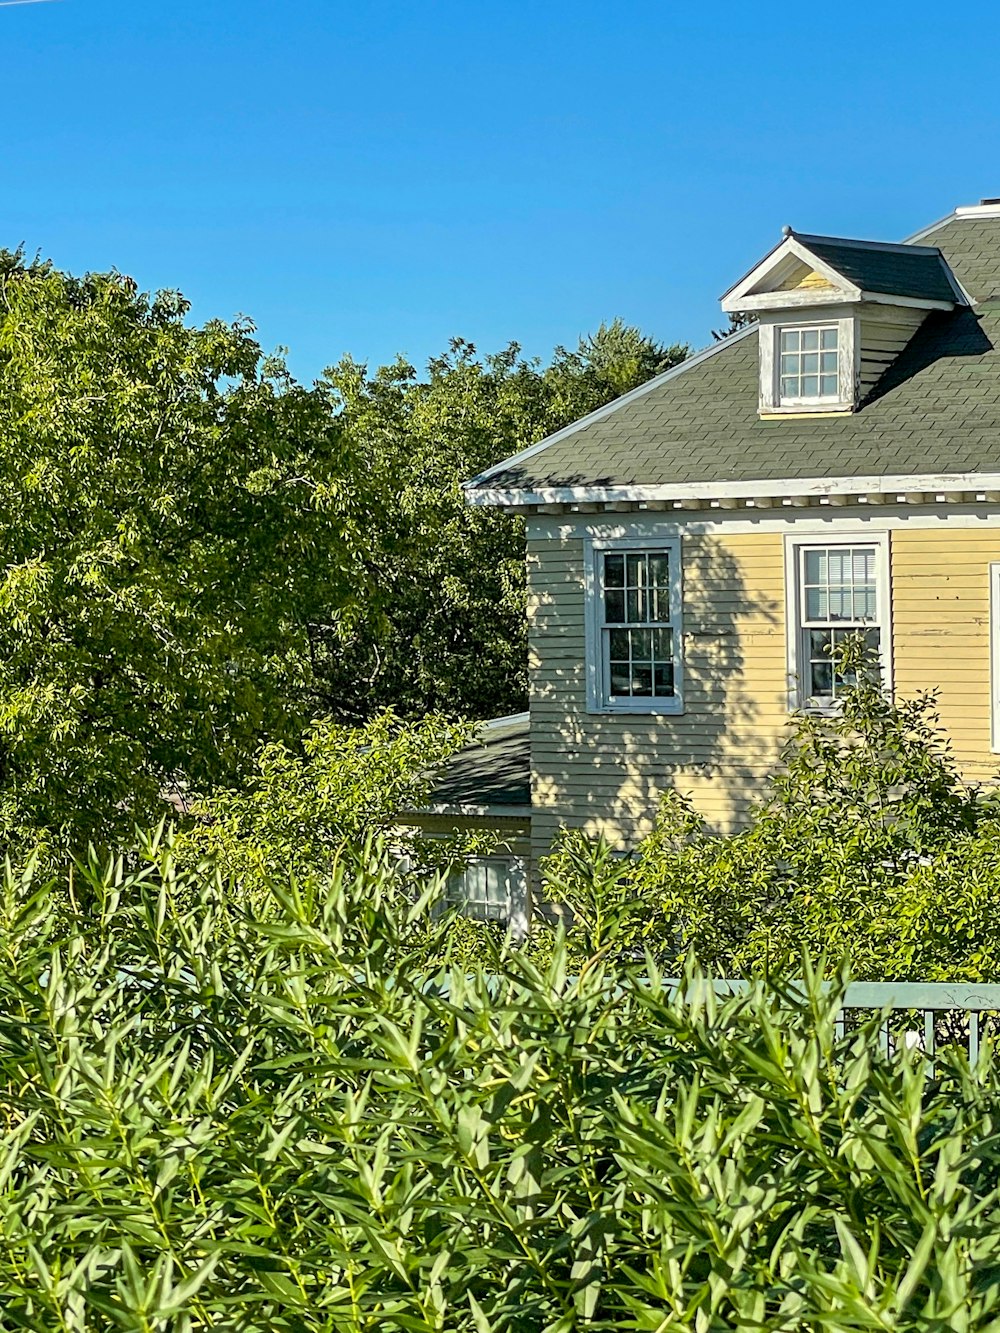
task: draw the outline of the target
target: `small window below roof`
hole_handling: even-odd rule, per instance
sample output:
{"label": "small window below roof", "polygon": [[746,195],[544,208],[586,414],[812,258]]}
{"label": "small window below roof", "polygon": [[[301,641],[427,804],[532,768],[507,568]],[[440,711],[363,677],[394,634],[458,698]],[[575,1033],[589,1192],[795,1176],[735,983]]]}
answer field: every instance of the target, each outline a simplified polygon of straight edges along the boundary
{"label": "small window below roof", "polygon": [[779,333],[779,402],[784,405],[818,402],[836,402],[839,398],[839,332],[836,324],[827,325],[782,327]]}
{"label": "small window below roof", "polygon": [[777,318],[765,311],[760,317],[759,356],[760,383],[759,408],[762,415],[826,414],[853,411],[857,403],[859,318],[853,309],[845,307],[824,318],[817,318],[818,311],[782,311]]}

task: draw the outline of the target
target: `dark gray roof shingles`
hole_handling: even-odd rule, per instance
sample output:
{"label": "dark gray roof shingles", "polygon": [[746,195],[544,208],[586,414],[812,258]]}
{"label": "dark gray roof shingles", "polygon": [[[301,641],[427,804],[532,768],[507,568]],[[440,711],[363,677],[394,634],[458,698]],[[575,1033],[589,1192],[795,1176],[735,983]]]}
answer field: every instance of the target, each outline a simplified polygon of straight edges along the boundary
{"label": "dark gray roof shingles", "polygon": [[797,238],[806,248],[864,291],[933,301],[954,302],[955,294],[940,252],[936,249],[916,248],[909,252],[900,247],[848,241],[838,238],[796,234]]}
{"label": "dark gray roof shingles", "polygon": [[[1000,301],[977,308],[931,313],[856,413],[832,417],[760,419],[757,413],[757,339],[751,335],[724,345],[715,354],[518,463],[514,463],[476,484],[486,490],[529,490],[573,486],[603,487],[928,473],[1000,470]],[[939,246],[959,280],[976,300],[1000,293],[1000,220],[950,219],[923,241]]]}
{"label": "dark gray roof shingles", "polygon": [[505,726],[495,740],[485,728],[482,740],[465,748],[449,760],[434,787],[433,802],[449,806],[471,805],[487,807],[526,807],[530,805],[530,756],[528,715],[524,714]]}

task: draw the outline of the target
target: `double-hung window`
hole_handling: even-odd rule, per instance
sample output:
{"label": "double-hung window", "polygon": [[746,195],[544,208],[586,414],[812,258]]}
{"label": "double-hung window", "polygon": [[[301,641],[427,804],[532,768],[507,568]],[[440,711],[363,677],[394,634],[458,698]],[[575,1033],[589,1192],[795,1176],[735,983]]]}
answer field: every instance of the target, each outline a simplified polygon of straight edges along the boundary
{"label": "double-hung window", "polygon": [[682,708],[680,539],[675,538],[663,541],[626,540],[590,541],[588,549],[588,704],[592,711],[680,713]]}
{"label": "double-hung window", "polygon": [[891,644],[887,534],[853,540],[787,538],[786,561],[789,667],[792,706],[819,709],[835,707],[839,695],[852,682],[837,670],[837,654],[846,639],[860,635],[868,650],[869,660],[888,685]]}

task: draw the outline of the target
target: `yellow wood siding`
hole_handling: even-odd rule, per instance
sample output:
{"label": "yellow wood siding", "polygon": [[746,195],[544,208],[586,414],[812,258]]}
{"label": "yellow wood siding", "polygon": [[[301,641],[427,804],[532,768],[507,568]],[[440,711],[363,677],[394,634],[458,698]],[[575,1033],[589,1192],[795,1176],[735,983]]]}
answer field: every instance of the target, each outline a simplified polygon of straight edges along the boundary
{"label": "yellow wood siding", "polygon": [[[724,830],[738,826],[775,763],[788,726],[784,545],[781,529],[682,534],[684,590],[685,714],[678,716],[587,714],[583,528],[537,518],[529,524],[528,548],[533,795],[532,840],[535,857],[544,852],[561,825],[582,826],[627,846],[647,830],[660,793],[671,786],[689,795],[710,825]],[[1000,527],[971,530],[947,527],[912,529],[892,524],[890,544],[895,689],[905,697],[937,685],[941,718],[967,777],[987,780],[998,766],[990,748],[989,562],[1000,559]],[[787,521],[782,531],[794,533],[797,525]]]}

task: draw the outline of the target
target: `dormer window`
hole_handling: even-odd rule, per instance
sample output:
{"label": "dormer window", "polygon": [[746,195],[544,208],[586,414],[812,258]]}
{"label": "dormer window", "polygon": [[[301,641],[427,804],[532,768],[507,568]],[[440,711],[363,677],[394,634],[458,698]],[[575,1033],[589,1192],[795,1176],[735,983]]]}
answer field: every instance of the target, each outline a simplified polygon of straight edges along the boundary
{"label": "dormer window", "polygon": [[827,415],[861,410],[882,376],[919,328],[930,311],[952,311],[966,299],[938,249],[908,244],[890,244],[799,234],[785,228],[781,243],[721,299],[726,313],[756,316],[759,340],[759,413],[763,418],[796,415]]}
{"label": "dormer window", "polygon": [[836,403],[839,399],[839,341],[837,324],[811,326],[781,327],[779,333],[780,358],[778,370],[779,378],[779,403],[784,406],[819,403]]}

